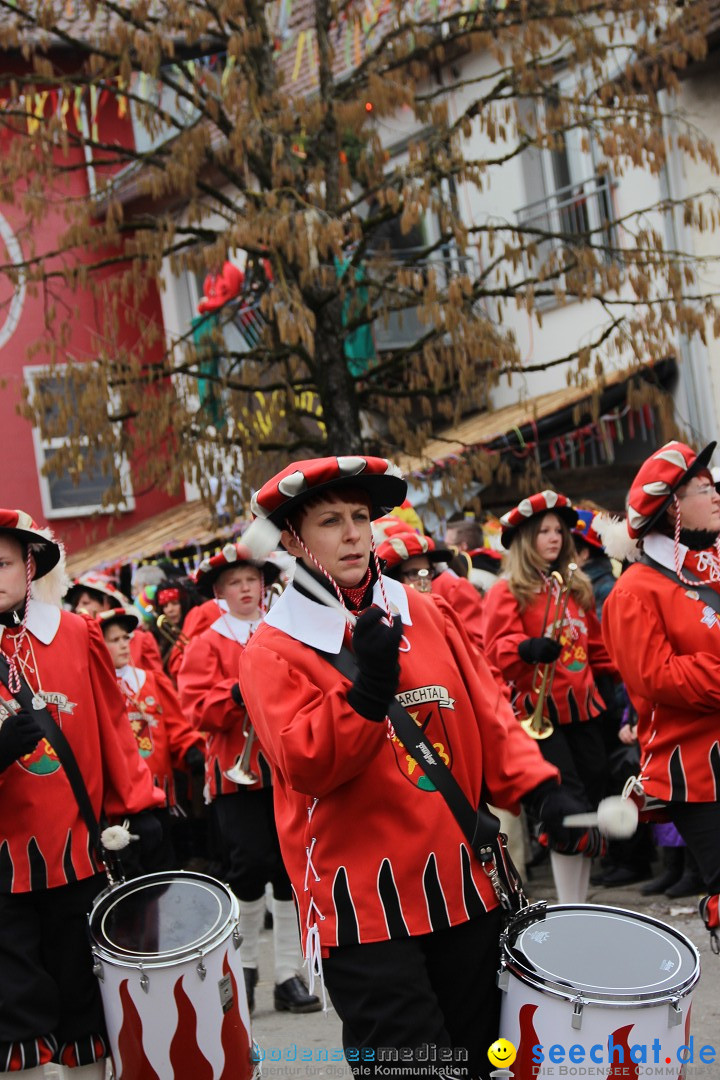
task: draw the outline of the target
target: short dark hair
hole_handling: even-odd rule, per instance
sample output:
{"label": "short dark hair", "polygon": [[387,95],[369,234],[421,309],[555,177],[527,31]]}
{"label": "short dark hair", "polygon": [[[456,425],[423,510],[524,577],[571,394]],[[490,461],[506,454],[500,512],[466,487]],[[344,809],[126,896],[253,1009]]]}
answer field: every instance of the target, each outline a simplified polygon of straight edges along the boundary
{"label": "short dark hair", "polygon": [[454,521],[452,520],[447,523],[447,530],[452,529],[456,534],[458,540],[466,544],[470,550],[484,547],[484,536],[482,527],[480,523],[473,519],[462,518]]}

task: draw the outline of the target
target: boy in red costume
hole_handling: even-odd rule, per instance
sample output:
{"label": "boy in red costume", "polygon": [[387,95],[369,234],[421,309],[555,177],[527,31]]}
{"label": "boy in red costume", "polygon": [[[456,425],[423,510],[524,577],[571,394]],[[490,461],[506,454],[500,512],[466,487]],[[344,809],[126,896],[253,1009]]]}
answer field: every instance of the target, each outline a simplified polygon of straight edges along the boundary
{"label": "boy in red costume", "polygon": [[[363,1076],[384,1075],[388,1066],[378,1065],[378,1046],[424,1057],[428,1047],[464,1060],[462,1076],[487,1077],[487,1047],[498,1035],[497,951],[501,920],[493,887],[445,801],[385,722],[388,707],[395,696],[415,717],[475,807],[484,789],[495,804],[516,810],[521,799],[530,795],[556,827],[570,803],[555,781],[557,774],[520,730],[485,661],[472,649],[456,616],[443,601],[382,578],[372,544],[371,520],[404,500],[406,485],[397,469],[384,459],[356,456],[295,462],[265,484],[253,498],[253,512],[282,530],[282,542],[328,595],[329,607],[300,585],[290,585],[271,609],[241,657],[239,683],[253,723],[273,766],[276,816],[283,854],[296,894],[311,970],[321,970],[341,1022],[348,1061]],[[359,672],[351,684],[322,653],[338,655],[344,643],[352,645]],[[393,1065],[393,1076],[417,1077],[418,1064]]]}
{"label": "boy in red costume", "polygon": [[688,445],[675,441],[658,449],[639,469],[629,492],[627,520],[615,527],[606,521],[597,525],[609,555],[633,561],[606,600],[603,612],[603,632],[607,646],[619,669],[637,714],[641,761],[640,784],[648,797],[665,802],[667,816],[675,825],[696,860],[709,893],[700,903],[701,916],[715,936],[719,927],[718,898],[720,891],[720,740],[717,717],[720,704],[720,498],[708,466],[716,444],[712,442],[697,455]]}
{"label": "boy in red costume", "polygon": [[277,579],[280,570],[271,561],[255,566],[242,543],[226,545],[220,554],[202,561],[196,573],[196,586],[205,596],[211,593],[226,606],[209,628],[189,643],[177,680],[182,703],[197,729],[207,733],[207,791],[213,807],[225,857],[227,880],[240,901],[241,950],[249,1007],[253,1008],[258,971],[259,936],[265,919],[265,883],[273,884],[273,932],[275,955],[274,1007],[299,1013],[319,1010],[321,1001],[309,992],[296,972],[301,959],[296,916],[290,885],[279,849],[273,813],[271,768],[249,722],[238,684],[240,656],[263,618],[265,586]]}
{"label": "boy in red costume", "polygon": [[157,872],[175,868],[171,830],[171,813],[176,806],[174,769],[202,775],[204,771],[204,739],[184,716],[175,690],[168,677],[134,666],[131,662],[131,636],[139,624],[139,616],[133,608],[122,607],[99,612],[98,617],[125,704],[129,723],[137,744],[138,751],[150,770],[155,784],[165,795],[165,810],[158,813],[164,826],[165,840],[162,850],[155,852],[152,865],[136,868],[145,872]]}
{"label": "boy in red costume", "polygon": [[[0,934],[0,1076],[22,1070],[24,1077],[41,1078],[45,1062],[53,1060],[71,1068],[74,1078],[105,1076],[104,1018],[87,935],[87,916],[96,895],[107,885],[67,775],[37,716],[44,705],[70,744],[96,816],[118,821],[129,817],[130,830],[150,846],[160,837],[160,826],[148,811],[163,801],[137,751],[98,624],[59,609],[60,587],[50,603],[40,601],[41,589],[62,576],[61,547],[22,511],[1,509],[0,514],[0,649],[8,668],[7,685],[0,683]],[[33,694],[31,710],[21,707],[15,698],[26,683]]]}

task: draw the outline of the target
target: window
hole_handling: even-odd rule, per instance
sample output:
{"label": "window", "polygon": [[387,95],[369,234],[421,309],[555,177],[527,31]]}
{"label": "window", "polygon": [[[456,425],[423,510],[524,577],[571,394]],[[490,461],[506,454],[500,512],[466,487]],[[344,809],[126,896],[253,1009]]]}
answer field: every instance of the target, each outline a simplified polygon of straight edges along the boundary
{"label": "window", "polygon": [[[75,366],[59,365],[51,369],[40,367],[25,367],[24,374],[30,399],[36,408],[42,407],[43,417],[40,426],[33,426],[33,437],[43,511],[46,518],[72,517],[117,510],[129,511],[134,508],[127,459],[120,458],[109,448],[91,447],[89,437],[82,438],[80,443],[88,448],[87,457],[79,456],[75,466],[64,465],[53,469],[53,463],[68,443],[68,436],[73,433],[76,420],[78,398],[93,390],[92,383],[100,375],[94,364],[88,363]],[[112,484],[120,480],[124,498],[119,505],[103,504]],[[105,395],[103,391],[98,400],[102,401]]]}
{"label": "window", "polygon": [[[595,149],[587,131],[579,127],[555,132],[555,146],[551,149],[528,148],[521,157],[526,190],[531,200],[517,212],[518,226],[529,230],[528,243],[533,240],[532,231],[537,230],[537,253],[531,258],[526,257],[526,272],[534,277],[541,268],[553,259],[562,266],[572,258],[572,250],[582,246],[595,248],[603,261],[609,260],[616,242],[611,194],[612,182],[608,175],[598,171],[595,161]],[[561,82],[554,93],[550,93],[542,103],[529,103],[521,111],[521,119],[530,130],[551,130],[550,111],[558,105],[561,94],[569,88]],[[539,306],[548,306],[554,303],[553,297],[543,297]]]}

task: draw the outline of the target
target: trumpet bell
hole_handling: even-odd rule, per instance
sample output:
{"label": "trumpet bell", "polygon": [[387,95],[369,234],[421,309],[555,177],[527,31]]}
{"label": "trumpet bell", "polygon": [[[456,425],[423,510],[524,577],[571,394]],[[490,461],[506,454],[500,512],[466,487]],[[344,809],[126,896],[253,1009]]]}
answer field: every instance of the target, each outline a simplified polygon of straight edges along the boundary
{"label": "trumpet bell", "polygon": [[520,725],[525,732],[531,737],[536,740],[543,740],[552,735],[554,729],[551,721],[542,715],[538,721],[534,715],[530,715],[520,720]]}
{"label": "trumpet bell", "polygon": [[251,771],[241,767],[240,760],[234,766],[224,772],[224,776],[232,782],[244,786],[250,786],[258,782],[258,776]]}

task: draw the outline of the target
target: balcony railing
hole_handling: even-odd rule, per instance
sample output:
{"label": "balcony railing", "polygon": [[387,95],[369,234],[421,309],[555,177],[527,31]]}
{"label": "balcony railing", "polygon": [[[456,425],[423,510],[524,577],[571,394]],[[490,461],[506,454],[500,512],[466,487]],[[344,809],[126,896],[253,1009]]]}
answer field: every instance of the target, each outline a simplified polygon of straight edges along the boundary
{"label": "balcony railing", "polygon": [[612,183],[608,176],[603,175],[576,182],[526,206],[517,211],[518,226],[527,232],[527,244],[536,243],[536,252],[533,257],[526,259],[526,269],[529,275],[536,275],[552,256],[560,256],[561,265],[563,253],[582,247],[592,247],[603,262],[610,262],[616,243],[615,226],[613,220],[611,193]]}

